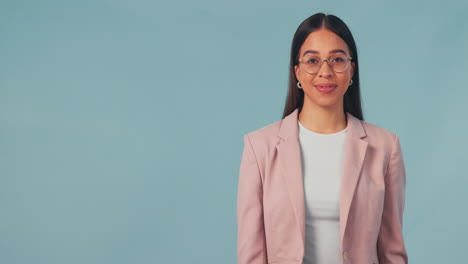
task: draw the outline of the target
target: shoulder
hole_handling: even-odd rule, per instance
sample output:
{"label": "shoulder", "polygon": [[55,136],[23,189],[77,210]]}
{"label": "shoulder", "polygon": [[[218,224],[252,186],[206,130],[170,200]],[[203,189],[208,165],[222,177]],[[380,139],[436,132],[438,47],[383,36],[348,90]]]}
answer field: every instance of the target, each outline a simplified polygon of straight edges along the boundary
{"label": "shoulder", "polygon": [[398,135],[394,132],[388,129],[370,122],[359,120],[362,125],[363,129],[365,130],[366,134],[365,140],[372,146],[374,146],[385,149],[388,152],[390,152],[394,146],[395,143],[398,139]]}
{"label": "shoulder", "polygon": [[251,143],[253,148],[260,151],[267,151],[276,146],[279,141],[278,134],[282,123],[285,119],[282,119],[256,129],[244,134],[245,139],[246,139]]}
{"label": "shoulder", "polygon": [[[365,138],[362,138],[372,147],[389,152],[395,147],[395,143],[397,143],[398,135],[392,131],[388,129],[370,122],[364,121],[353,116],[353,129],[357,130],[362,128],[365,132]],[[269,151],[277,145],[280,139],[278,136],[279,131],[285,119],[282,119],[277,121],[256,129],[244,134],[245,139],[249,141],[253,148],[259,151]]]}
{"label": "shoulder", "polygon": [[367,133],[371,136],[394,137],[397,134],[388,129],[383,127],[367,121],[359,120],[361,123],[366,132]]}

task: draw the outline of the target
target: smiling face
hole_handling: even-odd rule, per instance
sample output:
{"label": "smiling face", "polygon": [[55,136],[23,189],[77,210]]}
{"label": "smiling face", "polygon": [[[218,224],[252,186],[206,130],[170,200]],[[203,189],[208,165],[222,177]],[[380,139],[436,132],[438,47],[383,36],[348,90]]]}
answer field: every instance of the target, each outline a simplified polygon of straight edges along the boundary
{"label": "smiling face", "polygon": [[[354,72],[355,62],[350,63],[346,70],[338,73],[334,71],[325,60],[318,72],[311,74],[305,71],[303,63],[294,66],[295,74],[298,81],[300,81],[304,94],[304,105],[315,107],[330,108],[338,108],[343,109],[343,98],[350,84],[349,84]],[[343,54],[347,57],[351,57],[347,44],[337,35],[327,29],[320,29],[309,34],[299,50],[299,59],[304,58],[304,53],[307,56],[313,55],[322,59],[328,59],[331,55]],[[319,88],[328,88],[320,86],[324,84],[335,86],[332,91],[327,93],[319,90]]]}

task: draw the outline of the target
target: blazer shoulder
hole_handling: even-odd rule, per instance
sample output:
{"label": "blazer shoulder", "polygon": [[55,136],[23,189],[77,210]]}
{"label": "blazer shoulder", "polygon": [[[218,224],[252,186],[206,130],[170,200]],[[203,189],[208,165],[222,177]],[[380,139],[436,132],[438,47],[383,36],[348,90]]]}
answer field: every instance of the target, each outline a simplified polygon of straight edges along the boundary
{"label": "blazer shoulder", "polygon": [[372,143],[370,144],[381,146],[385,148],[386,150],[391,151],[393,145],[396,139],[397,135],[396,133],[390,130],[383,127],[366,121],[360,120],[359,120],[362,124],[365,131],[366,131],[367,137],[367,142]]}
{"label": "blazer shoulder", "polygon": [[282,119],[264,126],[255,130],[249,132],[244,135],[249,139],[254,149],[261,150],[267,150],[271,148],[271,147],[275,147],[279,139],[278,134],[282,123],[284,119]]}

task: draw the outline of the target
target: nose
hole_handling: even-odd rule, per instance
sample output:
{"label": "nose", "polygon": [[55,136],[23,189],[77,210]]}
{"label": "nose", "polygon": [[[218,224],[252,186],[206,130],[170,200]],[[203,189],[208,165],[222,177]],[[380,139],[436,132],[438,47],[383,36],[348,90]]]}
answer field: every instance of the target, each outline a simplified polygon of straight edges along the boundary
{"label": "nose", "polygon": [[322,61],[322,64],[318,72],[320,77],[327,77],[331,76],[331,74],[332,70],[327,60],[323,60],[325,61]]}

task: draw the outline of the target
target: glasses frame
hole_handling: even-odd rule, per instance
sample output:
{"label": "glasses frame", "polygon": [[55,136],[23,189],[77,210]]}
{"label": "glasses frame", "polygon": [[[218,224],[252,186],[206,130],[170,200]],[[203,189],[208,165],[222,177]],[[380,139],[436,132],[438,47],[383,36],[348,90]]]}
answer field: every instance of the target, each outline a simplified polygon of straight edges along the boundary
{"label": "glasses frame", "polygon": [[[324,61],[328,61],[327,62],[329,66],[333,71],[337,73],[341,73],[345,71],[349,68],[350,63],[352,59],[352,57],[346,57],[347,61],[346,59],[347,64],[345,69],[342,71],[336,71],[332,65],[330,61],[330,57],[333,57],[331,56],[326,59],[321,60],[319,64],[318,70],[315,72],[311,73],[304,69],[304,71],[310,74],[315,74],[319,72]],[[300,58],[302,59],[298,59],[299,64],[304,63],[304,58]]]}

